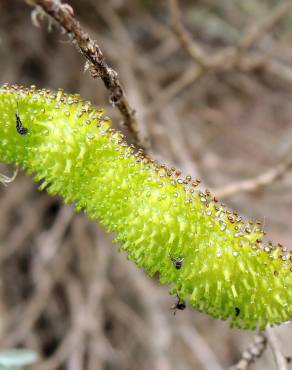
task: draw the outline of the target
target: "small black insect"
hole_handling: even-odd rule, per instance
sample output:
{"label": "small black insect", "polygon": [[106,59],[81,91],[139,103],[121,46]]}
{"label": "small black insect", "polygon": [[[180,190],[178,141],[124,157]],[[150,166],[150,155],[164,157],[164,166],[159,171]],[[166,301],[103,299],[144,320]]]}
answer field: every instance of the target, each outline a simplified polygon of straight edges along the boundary
{"label": "small black insect", "polygon": [[16,120],[16,128],[17,132],[21,135],[26,135],[28,131],[28,129],[24,127],[21,121],[18,110],[18,108],[15,114]]}
{"label": "small black insect", "polygon": [[178,257],[176,258],[170,255],[170,258],[174,266],[177,270],[181,269],[184,259],[184,257]]}
{"label": "small black insect", "polygon": [[184,301],[181,301],[180,297],[179,297],[177,293],[177,301],[171,308],[172,311],[173,309],[173,314],[176,315],[176,311],[179,310],[184,310],[186,307],[186,305]]}
{"label": "small black insect", "polygon": [[240,308],[236,307],[235,308],[235,316],[238,317],[240,313]]}

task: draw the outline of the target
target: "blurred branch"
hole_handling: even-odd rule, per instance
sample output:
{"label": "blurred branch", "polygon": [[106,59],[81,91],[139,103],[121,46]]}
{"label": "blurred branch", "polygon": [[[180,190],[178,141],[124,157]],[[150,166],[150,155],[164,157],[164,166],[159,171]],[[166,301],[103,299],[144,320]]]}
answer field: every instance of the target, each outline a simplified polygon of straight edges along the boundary
{"label": "blurred branch", "polygon": [[[135,74],[135,69],[145,71],[148,66],[147,61],[139,55],[135,48],[135,45],[129,34],[129,31],[110,3],[104,3],[100,9],[95,2],[94,6],[101,17],[109,27],[113,40],[112,45],[108,45],[106,49],[110,52],[116,53],[116,63],[117,67],[123,76],[124,78],[126,89],[131,100],[137,108],[140,125],[140,131],[139,136],[143,143],[144,147],[149,147],[149,136],[146,131],[148,126],[143,118],[143,113],[146,105],[144,96],[143,95],[143,91],[139,86],[139,82]],[[156,68],[152,68],[151,75],[145,78],[152,78]]]}
{"label": "blurred branch", "polygon": [[177,0],[169,0],[169,6],[171,18],[171,24],[174,31],[180,43],[184,50],[188,53],[190,57],[198,63],[201,67],[205,68],[208,64],[207,61],[208,57],[200,46],[193,40],[191,35],[183,25],[181,20],[181,16],[179,6]]}
{"label": "blurred branch", "polygon": [[175,80],[164,89],[162,91],[151,104],[148,109],[146,109],[143,115],[144,119],[148,118],[157,113],[161,110],[161,107],[165,107],[166,104],[170,101],[182,91],[192,84],[200,79],[204,74],[204,70],[199,67],[195,66],[189,69],[188,69]]}
{"label": "blurred branch", "polygon": [[40,364],[38,364],[31,368],[38,370],[52,370],[57,369],[68,356],[71,352],[75,351],[76,349],[74,345],[76,341],[76,331],[71,329],[64,337],[58,348],[55,352],[51,357]]}
{"label": "blurred branch", "polygon": [[[37,256],[41,258],[35,260],[35,272],[36,288],[35,293],[29,301],[25,302],[21,310],[26,320],[22,321],[20,325],[10,332],[6,337],[2,339],[6,346],[13,346],[21,341],[33,327],[41,314],[49,299],[54,287],[64,272],[64,268],[68,260],[69,249],[67,245],[61,248],[61,243],[64,236],[74,214],[73,209],[63,206],[50,230],[38,240],[40,253],[42,254]],[[15,320],[10,320],[13,325]],[[7,328],[9,323],[6,322]],[[56,254],[58,258],[55,258]]]}
{"label": "blurred branch", "polygon": [[252,363],[257,359],[261,357],[267,347],[267,339],[265,334],[263,333],[259,333],[261,334],[258,334],[254,337],[252,342],[248,347],[242,354],[242,356],[238,363],[230,367],[229,370],[247,370]]}
{"label": "blurred branch", "polygon": [[267,328],[266,333],[269,345],[271,348],[275,361],[277,368],[277,370],[288,370],[288,358],[286,358],[283,354],[280,349],[280,346],[272,328]]}
{"label": "blurred branch", "polygon": [[272,328],[267,328],[264,333],[257,334],[254,338],[252,342],[244,352],[243,351],[242,357],[238,363],[228,369],[231,370],[247,370],[252,363],[257,359],[261,357],[269,344],[275,360],[277,370],[288,370],[288,366],[289,358],[285,357],[281,351],[280,346]]}
{"label": "blurred branch", "polygon": [[[35,293],[29,301],[23,304],[21,308],[21,317],[27,318],[20,323],[15,320],[11,320],[11,323],[15,325],[15,322],[20,325],[9,331],[9,334],[5,338],[1,338],[1,345],[4,345],[8,347],[12,347],[21,342],[28,334],[36,323],[47,304],[52,293],[54,287],[64,272],[64,269],[67,262],[68,250],[68,246],[66,249],[62,250],[57,261],[55,261],[54,265],[47,269],[49,271],[42,270],[42,279],[39,280]],[[9,318],[13,318],[12,314]]]}
{"label": "blurred branch", "polygon": [[9,177],[5,175],[0,173],[0,183],[1,183],[5,186],[7,186],[8,183],[10,183],[15,180],[16,177],[18,173],[18,169],[16,169],[13,174],[12,177]]}
{"label": "blurred branch", "polygon": [[237,182],[231,183],[218,189],[214,189],[213,192],[216,197],[224,198],[229,197],[237,193],[248,192],[252,192],[258,190],[263,187],[267,186],[283,177],[292,167],[292,160],[289,159],[279,164],[273,168],[251,179],[241,181]]}
{"label": "blurred branch", "polygon": [[201,368],[205,370],[222,370],[220,363],[216,355],[210,346],[195,328],[196,327],[189,325],[180,326],[177,328],[178,333],[182,339],[196,356],[199,360],[201,364]]}
{"label": "blurred branch", "polygon": [[257,23],[248,28],[241,40],[239,46],[239,51],[244,51],[249,49],[257,42],[284,17],[285,17],[292,7],[291,0],[282,2],[280,2],[278,6],[275,7],[267,17]]}
{"label": "blurred branch", "polygon": [[174,32],[181,46],[193,60],[200,66],[202,70],[206,73],[211,69],[221,69],[226,62],[234,59],[235,52],[235,48],[227,48],[213,55],[209,55],[205,52],[200,44],[193,39],[191,34],[187,30],[184,26],[181,20],[181,16],[180,11],[177,0],[169,0],[170,22],[172,26]]}
{"label": "blurred branch", "polygon": [[171,359],[169,355],[171,351],[171,344],[172,328],[169,326],[165,316],[165,313],[159,303],[160,297],[160,293],[150,281],[144,278],[144,274],[132,265],[130,265],[127,271],[131,281],[133,284],[132,288],[135,292],[137,299],[141,300],[145,313],[145,318],[150,331],[150,332],[156,334],[151,336],[151,340],[149,341],[150,349],[153,354],[153,361],[152,370],[170,370],[173,368]]}
{"label": "blurred branch", "polygon": [[[116,71],[109,67],[99,46],[95,40],[91,39],[90,35],[83,30],[79,22],[75,19],[73,10],[71,6],[67,4],[63,4],[58,0],[26,0],[30,5],[38,7],[57,22],[64,30],[67,34],[72,43],[76,45],[87,60],[88,66],[90,73],[93,78],[101,78],[105,86],[110,93],[110,103],[117,106],[124,120],[124,124],[138,146],[144,149],[144,143],[141,141],[135,116],[135,111],[130,105],[125,95]],[[35,11],[39,11],[37,7]]]}
{"label": "blurred branch", "polygon": [[188,84],[177,84],[181,88],[170,93],[166,90],[163,94],[163,98],[172,98],[187,86],[191,84],[211,72],[218,72],[236,69],[244,73],[249,73],[255,70],[260,69],[290,84],[292,83],[292,68],[276,60],[270,56],[257,52],[249,52],[249,49],[274,26],[292,9],[292,1],[287,1],[281,3],[265,18],[247,29],[238,45],[234,47],[226,47],[215,53],[209,54],[205,52],[201,44],[192,38],[192,36],[184,26],[181,19],[181,15],[178,3],[178,0],[168,0],[171,26],[181,46],[197,65],[196,78],[190,79]]}
{"label": "blurred branch", "polygon": [[181,20],[181,16],[178,4],[178,0],[169,0],[169,7],[171,20],[171,24],[179,42],[182,47],[196,63],[206,70],[210,69],[215,70],[219,70],[229,68],[233,68],[240,64],[240,58],[243,52],[249,49],[274,26],[292,9],[292,1],[286,1],[277,6],[263,21],[259,22],[248,28],[246,32],[243,35],[238,47],[227,47],[212,55],[208,55],[203,49],[201,45],[193,39],[191,35],[184,26]]}

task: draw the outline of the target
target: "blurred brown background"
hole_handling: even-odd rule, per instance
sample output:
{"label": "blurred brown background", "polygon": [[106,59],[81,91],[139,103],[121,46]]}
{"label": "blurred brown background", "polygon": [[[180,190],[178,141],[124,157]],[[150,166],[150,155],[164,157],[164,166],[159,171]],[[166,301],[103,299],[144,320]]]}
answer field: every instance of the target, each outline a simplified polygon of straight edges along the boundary
{"label": "blurred brown background", "polygon": [[[34,369],[68,369],[72,370],[119,369],[159,370],[224,369],[236,362],[252,338],[252,333],[229,328],[227,323],[214,320],[189,308],[175,316],[169,310],[175,299],[168,295],[167,288],[148,278],[122,255],[117,252],[109,236],[83,215],[74,213],[72,207],[62,205],[61,201],[38,191],[30,179],[19,173],[14,182],[0,189],[0,295],[0,348],[23,346],[37,350],[43,358]],[[243,55],[263,60],[255,66],[239,65],[228,67],[224,60],[216,71],[203,71],[199,78],[193,76],[199,64],[187,54],[170,27],[168,2],[151,0],[71,0],[70,4],[84,27],[98,42],[108,61],[118,72],[129,100],[136,109],[141,131],[150,138],[152,155],[160,161],[181,169],[184,173],[203,180],[204,185],[224,195],[227,185],[256,178],[252,191],[246,191],[240,186],[222,199],[232,208],[249,217],[262,220],[269,239],[292,247],[292,171],[285,170],[280,178],[262,187],[256,186],[258,177],[292,157],[292,12],[283,14],[272,27],[268,27]],[[0,81],[56,89],[61,86],[67,92],[80,93],[82,97],[106,108],[117,128],[121,119],[118,112],[108,103],[108,94],[100,80],[93,80],[84,70],[84,59],[53,24],[40,20],[40,28],[33,27],[30,16],[31,8],[19,0],[0,0]],[[208,59],[225,48],[236,48],[248,30],[269,17],[285,1],[275,0],[209,0],[187,1],[180,1],[183,24],[206,53]],[[292,325],[284,325],[276,330],[285,354],[291,355]],[[272,353],[268,349],[251,369],[275,369]],[[1,173],[12,174],[13,168],[1,166]]]}

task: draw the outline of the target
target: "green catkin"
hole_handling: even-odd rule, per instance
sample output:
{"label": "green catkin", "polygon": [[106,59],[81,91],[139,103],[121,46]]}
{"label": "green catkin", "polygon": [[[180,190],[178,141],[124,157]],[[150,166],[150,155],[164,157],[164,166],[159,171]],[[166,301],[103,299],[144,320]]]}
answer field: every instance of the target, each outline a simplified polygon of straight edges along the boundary
{"label": "green catkin", "polygon": [[[115,241],[121,244],[120,249],[128,253],[128,257],[151,276],[158,272],[161,283],[170,285],[172,294],[178,293],[181,302],[186,301],[199,310],[217,318],[230,319],[232,326],[249,329],[263,328],[290,320],[292,316],[292,254],[281,246],[262,242],[263,234],[259,223],[245,222],[235,213],[230,211],[213,199],[208,191],[201,192],[197,190],[198,183],[189,178],[181,179],[178,172],[160,165],[125,143],[122,134],[110,128],[111,122],[98,110],[75,95],[66,95],[61,90],[56,93],[45,90],[28,89],[5,85],[0,90],[0,162],[21,165],[29,174],[33,174],[35,181],[41,181],[40,189],[47,189],[49,194],[60,194],[67,203],[74,203],[78,210],[84,210],[92,220],[98,220],[109,231],[116,232]],[[25,129],[22,134],[17,131],[15,114],[17,110],[22,124]],[[181,268],[176,268],[174,261],[181,258]]]}

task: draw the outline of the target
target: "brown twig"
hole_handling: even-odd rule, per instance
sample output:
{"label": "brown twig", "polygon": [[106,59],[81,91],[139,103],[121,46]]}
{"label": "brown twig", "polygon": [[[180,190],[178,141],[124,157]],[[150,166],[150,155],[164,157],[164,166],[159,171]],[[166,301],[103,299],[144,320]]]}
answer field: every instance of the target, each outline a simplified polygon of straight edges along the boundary
{"label": "brown twig", "polygon": [[8,183],[10,183],[15,180],[16,177],[18,173],[18,169],[16,169],[13,174],[12,177],[9,177],[5,175],[0,173],[0,183],[1,183],[5,186],[7,186]]}
{"label": "brown twig", "polygon": [[169,102],[182,91],[199,80],[205,74],[204,70],[200,67],[195,66],[187,70],[183,73],[175,80],[170,84],[160,93],[149,107],[149,108],[144,111],[143,117],[144,119],[149,118],[160,111],[161,111],[161,107],[165,107],[167,104]]}
{"label": "brown twig", "polygon": [[261,357],[269,344],[275,360],[277,370],[288,370],[288,366],[289,358],[285,357],[281,351],[277,338],[272,328],[267,328],[266,331],[255,336],[252,343],[249,346],[246,351],[243,352],[242,357],[238,363],[228,369],[231,370],[247,370],[252,363],[257,359]]}
{"label": "brown twig", "polygon": [[143,118],[143,114],[146,104],[144,95],[139,87],[138,80],[134,73],[136,69],[141,69],[145,71],[147,63],[145,59],[140,57],[139,53],[135,49],[135,45],[129,34],[129,32],[125,26],[121,19],[115,11],[111,3],[104,3],[101,9],[98,8],[97,3],[95,6],[98,13],[103,20],[104,20],[111,30],[113,41],[113,45],[106,48],[110,51],[112,50],[117,54],[116,59],[116,66],[124,78],[126,91],[128,91],[128,95],[130,99],[134,104],[138,111],[137,115],[140,123],[139,136],[140,140],[142,140],[144,147],[149,147],[149,136],[147,132],[148,126]]}
{"label": "brown twig", "polygon": [[239,50],[244,51],[249,49],[265,35],[267,31],[274,27],[283,17],[285,17],[292,7],[291,1],[284,1],[277,6],[261,21],[256,23],[247,29],[242,38],[239,45]]}
{"label": "brown twig", "polygon": [[[244,73],[249,73],[257,69],[265,71],[274,76],[290,83],[292,79],[292,69],[279,62],[273,58],[262,54],[249,52],[249,49],[287,14],[292,9],[292,2],[287,1],[275,7],[271,13],[260,22],[255,23],[244,32],[238,46],[232,47],[225,47],[217,52],[210,55],[204,50],[200,43],[193,39],[192,36],[182,23],[178,0],[169,0],[170,21],[173,30],[178,40],[180,45],[196,64],[198,71],[197,76],[202,77],[212,72],[218,72],[236,69]],[[171,99],[185,87],[183,84],[180,89],[175,90],[175,94],[170,94]],[[198,80],[190,80],[187,86]],[[169,97],[167,93],[163,93],[163,96]],[[169,99],[164,99],[165,104]]]}
{"label": "brown twig", "polygon": [[191,35],[186,29],[183,25],[181,21],[181,16],[179,6],[177,0],[169,0],[169,6],[171,18],[171,23],[173,30],[177,37],[180,43],[184,50],[188,53],[190,57],[194,60],[203,68],[207,67],[207,62],[208,57],[200,46],[193,40]]}
{"label": "brown twig", "polygon": [[192,38],[191,34],[187,31],[182,22],[181,19],[180,11],[177,0],[169,0],[170,22],[172,26],[174,32],[181,46],[193,60],[197,64],[198,64],[202,71],[202,74],[205,74],[211,70],[219,70],[223,69],[230,68],[230,63],[233,64],[237,51],[237,49],[228,47],[221,50],[215,54],[209,55],[205,52],[200,44]]}
{"label": "brown twig", "polygon": [[201,368],[205,370],[222,370],[222,366],[220,364],[219,360],[216,355],[213,351],[211,347],[195,328],[194,326],[187,325],[181,326],[177,326],[177,331],[182,340],[187,346],[195,355],[201,363]]}
{"label": "brown twig", "polygon": [[[69,251],[67,247],[64,248],[59,251],[63,237],[73,216],[73,209],[64,206],[61,210],[52,227],[48,233],[39,240],[39,248],[44,252],[36,262],[35,267],[36,283],[37,285],[35,295],[22,308],[23,315],[27,315],[27,320],[23,321],[14,331],[10,331],[9,335],[3,338],[4,343],[9,345],[17,343],[22,340],[32,328],[45,307],[55,285],[60,277],[64,272],[64,268],[67,262]],[[58,259],[54,257],[58,250]],[[50,249],[49,253],[44,251]],[[39,278],[41,275],[42,279]]]}
{"label": "brown twig", "polygon": [[265,35],[267,31],[277,24],[292,8],[292,3],[288,1],[281,3],[265,18],[260,22],[254,24],[245,31],[237,47],[227,47],[212,55],[208,55],[203,49],[199,43],[195,41],[183,25],[178,4],[178,0],[169,0],[169,7],[171,20],[171,24],[180,44],[192,59],[204,69],[219,70],[237,66],[240,62],[240,58],[242,54],[250,49],[259,39]]}
{"label": "brown twig", "polygon": [[230,367],[229,370],[247,370],[252,363],[257,359],[261,357],[267,347],[267,339],[265,334],[264,333],[260,333],[255,336],[252,342],[248,347],[243,353],[241,358],[238,363]]}
{"label": "brown twig", "polygon": [[218,189],[212,190],[216,197],[224,198],[229,197],[237,193],[241,192],[250,192],[255,191],[272,183],[278,180],[287,173],[288,170],[292,168],[292,160],[287,160],[283,163],[280,163],[275,167],[259,175],[254,178],[237,182],[231,183]]}
{"label": "brown twig", "polygon": [[67,4],[63,4],[58,0],[28,0],[29,4],[35,6],[39,6],[45,13],[51,17],[64,29],[72,43],[76,45],[87,60],[90,73],[93,78],[101,78],[110,95],[110,103],[118,108],[123,118],[123,123],[132,136],[134,141],[139,147],[144,148],[145,146],[140,137],[137,122],[135,116],[135,111],[129,103],[126,97],[121,84],[119,80],[117,72],[108,65],[100,48],[96,41],[92,39],[88,33],[83,30],[79,22],[75,19],[73,10],[71,6]]}
{"label": "brown twig", "polygon": [[280,349],[280,347],[276,336],[273,329],[269,327],[266,331],[267,335],[268,343],[272,351],[275,361],[277,368],[277,370],[288,370],[288,360],[283,354]]}

